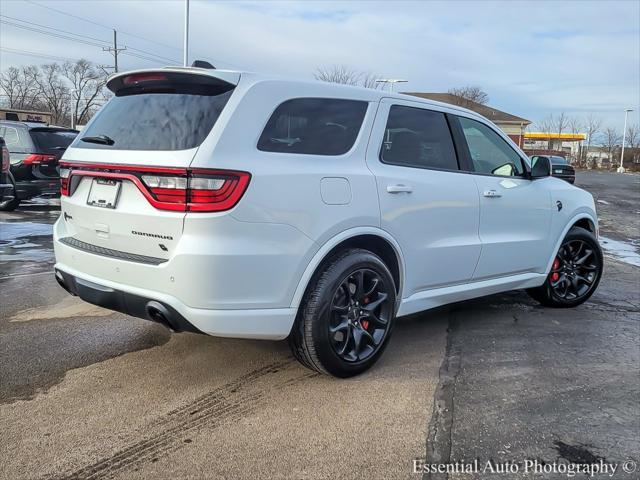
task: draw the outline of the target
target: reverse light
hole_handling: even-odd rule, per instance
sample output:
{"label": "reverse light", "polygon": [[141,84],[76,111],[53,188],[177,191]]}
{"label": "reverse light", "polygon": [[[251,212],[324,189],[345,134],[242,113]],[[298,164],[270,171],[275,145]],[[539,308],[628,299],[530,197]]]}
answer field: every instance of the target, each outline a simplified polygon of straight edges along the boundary
{"label": "reverse light", "polygon": [[60,191],[62,196],[69,196],[69,178],[71,170],[63,167],[59,169],[60,183]]}

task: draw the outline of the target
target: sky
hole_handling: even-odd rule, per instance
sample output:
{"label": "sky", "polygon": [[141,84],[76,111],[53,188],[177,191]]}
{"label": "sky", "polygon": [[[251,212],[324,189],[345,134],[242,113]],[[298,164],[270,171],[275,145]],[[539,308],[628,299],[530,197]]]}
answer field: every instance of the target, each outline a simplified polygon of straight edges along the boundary
{"label": "sky", "polygon": [[[625,108],[634,108],[628,123],[640,123],[640,1],[395,1],[259,1],[245,2],[190,0],[190,59],[205,59],[219,68],[247,70],[311,79],[317,68],[337,65],[390,78],[408,79],[400,91],[443,92],[453,87],[479,85],[488,93],[491,106],[537,122],[551,114],[564,113],[582,118],[591,113],[601,118],[604,125],[622,130]],[[112,27],[118,30],[119,44],[129,48],[118,57],[120,70],[182,63],[184,0],[103,1],[99,0],[1,0],[0,9],[0,70],[13,65],[39,64],[84,58],[100,64],[113,65],[113,57],[99,46],[112,41]],[[47,31],[60,36],[45,35],[33,29]]]}

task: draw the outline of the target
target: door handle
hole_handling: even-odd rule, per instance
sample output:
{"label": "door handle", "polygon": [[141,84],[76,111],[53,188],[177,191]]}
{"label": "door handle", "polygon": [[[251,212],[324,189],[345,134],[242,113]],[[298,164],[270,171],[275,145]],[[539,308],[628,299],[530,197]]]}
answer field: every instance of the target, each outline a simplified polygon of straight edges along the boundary
{"label": "door handle", "polygon": [[498,191],[494,190],[485,190],[483,194],[486,197],[493,198],[497,198],[503,196]]}
{"label": "door handle", "polygon": [[411,193],[413,190],[411,186],[409,186],[401,184],[396,184],[398,185],[388,185],[387,188],[387,192],[392,194],[403,193]]}

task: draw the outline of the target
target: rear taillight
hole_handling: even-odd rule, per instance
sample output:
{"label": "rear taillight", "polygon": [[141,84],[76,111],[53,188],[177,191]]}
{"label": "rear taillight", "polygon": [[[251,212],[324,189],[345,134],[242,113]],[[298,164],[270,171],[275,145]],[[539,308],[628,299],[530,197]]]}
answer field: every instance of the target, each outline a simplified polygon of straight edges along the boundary
{"label": "rear taillight", "polygon": [[54,155],[34,154],[30,154],[21,162],[26,165],[35,164],[48,163],[56,160],[58,158]]}
{"label": "rear taillight", "polygon": [[8,150],[4,145],[2,148],[1,157],[2,155],[1,162],[1,172],[4,173],[8,172],[10,168],[10,155]]}
{"label": "rear taillight", "polygon": [[246,172],[214,171],[202,170],[195,170],[190,173],[188,181],[189,199],[189,211],[211,212],[228,210],[236,205],[246,190],[250,179],[250,174]]}
{"label": "rear taillight", "polygon": [[118,178],[129,180],[134,183],[153,206],[160,210],[207,212],[218,212],[231,209],[236,205],[246,190],[251,177],[250,173],[224,170],[159,168],[109,165],[105,166],[64,163],[60,170],[61,184],[61,194],[67,196],[71,194],[72,177],[80,176]]}

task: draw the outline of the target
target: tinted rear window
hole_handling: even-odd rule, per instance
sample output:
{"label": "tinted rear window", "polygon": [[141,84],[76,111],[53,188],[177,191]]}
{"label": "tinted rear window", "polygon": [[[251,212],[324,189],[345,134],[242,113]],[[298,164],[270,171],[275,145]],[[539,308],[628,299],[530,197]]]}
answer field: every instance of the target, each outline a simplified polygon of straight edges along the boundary
{"label": "tinted rear window", "polygon": [[300,98],[287,101],[278,106],[270,118],[258,142],[258,150],[272,152],[320,155],[340,155],[349,151],[354,144],[362,124],[367,109],[368,103],[364,101],[318,98]]}
{"label": "tinted rear window", "polygon": [[[79,148],[129,150],[165,150],[169,151],[189,149],[199,146],[211,130],[225,106],[233,91],[227,87],[180,86],[170,93],[165,91],[153,91],[115,96],[101,109],[92,123],[82,132],[72,146]],[[81,141],[81,137],[106,135],[114,141],[113,145],[90,143]]]}
{"label": "tinted rear window", "polygon": [[61,152],[70,145],[78,134],[77,132],[69,131],[38,129],[32,129],[30,132],[31,138],[39,151],[44,151]]}

